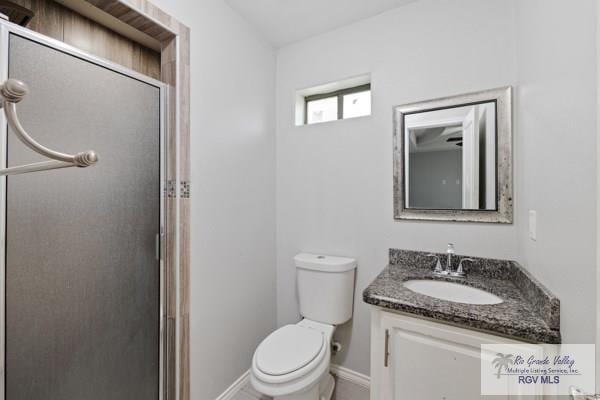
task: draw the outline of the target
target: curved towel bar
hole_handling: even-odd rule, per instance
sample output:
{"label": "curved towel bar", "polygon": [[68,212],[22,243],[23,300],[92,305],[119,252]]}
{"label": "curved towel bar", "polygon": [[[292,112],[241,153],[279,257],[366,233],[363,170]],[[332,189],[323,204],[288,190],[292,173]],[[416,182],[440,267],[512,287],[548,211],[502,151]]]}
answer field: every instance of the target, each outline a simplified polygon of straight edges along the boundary
{"label": "curved towel bar", "polygon": [[26,84],[16,79],[10,79],[0,84],[0,98],[2,101],[1,105],[4,110],[8,123],[12,128],[19,140],[32,150],[53,160],[18,166],[0,169],[0,176],[12,175],[54,169],[72,167],[77,167],[84,168],[95,164],[98,160],[97,154],[92,150],[78,153],[74,155],[59,152],[48,148],[35,141],[25,130],[19,121],[16,109],[16,104],[22,100],[28,93],[28,88]]}

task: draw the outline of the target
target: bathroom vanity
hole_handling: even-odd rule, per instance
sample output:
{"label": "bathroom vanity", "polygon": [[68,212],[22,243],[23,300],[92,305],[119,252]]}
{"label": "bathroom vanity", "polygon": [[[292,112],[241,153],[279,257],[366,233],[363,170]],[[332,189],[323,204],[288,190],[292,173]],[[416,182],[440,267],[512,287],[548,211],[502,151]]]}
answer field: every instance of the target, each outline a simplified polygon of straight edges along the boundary
{"label": "bathroom vanity", "polygon": [[[531,344],[531,352],[541,351],[534,343],[559,344],[561,339],[559,328],[559,300],[517,263],[510,261],[477,258],[464,266],[465,277],[459,278],[432,273],[438,256],[441,260],[444,255],[390,249],[390,263],[363,293],[363,300],[372,306],[371,331],[371,400],[453,399],[468,400],[481,399],[480,367],[481,363],[481,344]],[[456,272],[462,257],[456,256],[451,267]]]}

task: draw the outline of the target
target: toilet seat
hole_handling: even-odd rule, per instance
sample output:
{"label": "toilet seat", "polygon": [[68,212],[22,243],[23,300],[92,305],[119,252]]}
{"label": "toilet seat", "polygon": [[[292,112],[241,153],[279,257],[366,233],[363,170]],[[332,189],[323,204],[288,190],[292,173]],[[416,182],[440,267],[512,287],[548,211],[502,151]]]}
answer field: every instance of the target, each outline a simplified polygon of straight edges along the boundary
{"label": "toilet seat", "polygon": [[270,334],[258,347],[256,351],[256,367],[262,372],[267,375],[274,376],[281,376],[289,374],[304,368],[311,364],[322,352],[322,349],[326,340],[322,332],[296,325],[287,325]]}
{"label": "toilet seat", "polygon": [[304,319],[295,325],[287,325],[277,330],[267,337],[258,347],[253,356],[250,378],[252,386],[261,393],[276,398],[301,393],[308,393],[314,390],[319,390],[321,383],[329,373],[331,352],[330,345],[335,326]]}
{"label": "toilet seat", "polygon": [[[317,368],[322,364],[329,364],[328,358],[330,353],[329,348],[329,339],[325,337],[323,332],[301,324],[287,325],[280,328],[263,340],[256,350],[252,359],[252,368],[254,375],[264,383],[280,384],[289,382],[312,375],[312,371]],[[314,347],[307,343],[303,342],[309,352],[303,355],[305,357],[299,357],[292,361],[286,360],[282,357],[283,353],[292,350],[296,346],[294,342],[287,342],[280,339],[285,338],[289,339],[294,337],[312,343]],[[311,354],[318,345],[314,345],[314,335],[316,334],[321,338],[322,342],[317,354],[311,357]],[[263,356],[262,360],[263,364],[259,367],[258,360],[258,355],[266,350],[265,354],[273,355],[270,357]],[[286,370],[291,370],[291,372],[277,375],[272,374]],[[275,360],[278,355],[280,361],[265,365],[265,364]],[[305,360],[311,358],[308,362],[301,360]],[[265,370],[273,372],[271,373],[265,372]],[[308,337],[312,339],[304,339]]]}

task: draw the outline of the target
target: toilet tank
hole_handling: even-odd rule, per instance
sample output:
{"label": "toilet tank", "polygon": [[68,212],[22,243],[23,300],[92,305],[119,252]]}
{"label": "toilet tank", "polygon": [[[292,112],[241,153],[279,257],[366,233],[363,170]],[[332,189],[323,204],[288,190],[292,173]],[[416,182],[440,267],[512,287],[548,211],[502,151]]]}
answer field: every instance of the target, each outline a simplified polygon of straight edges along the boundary
{"label": "toilet tank", "polygon": [[353,311],[354,289],[356,261],[351,258],[301,253],[294,257],[297,273],[297,280],[300,314],[307,319],[327,324],[338,325],[351,319]]}

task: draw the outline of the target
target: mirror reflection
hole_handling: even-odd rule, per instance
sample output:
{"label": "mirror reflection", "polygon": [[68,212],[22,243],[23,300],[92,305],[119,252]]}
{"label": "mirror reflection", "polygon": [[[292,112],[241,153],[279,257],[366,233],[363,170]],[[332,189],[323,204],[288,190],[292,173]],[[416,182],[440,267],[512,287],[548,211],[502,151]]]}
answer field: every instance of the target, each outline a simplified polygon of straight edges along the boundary
{"label": "mirror reflection", "polygon": [[497,210],[496,181],[497,174],[496,149],[496,101],[404,114],[404,147],[405,151],[404,164],[405,201],[408,208],[442,210]]}

